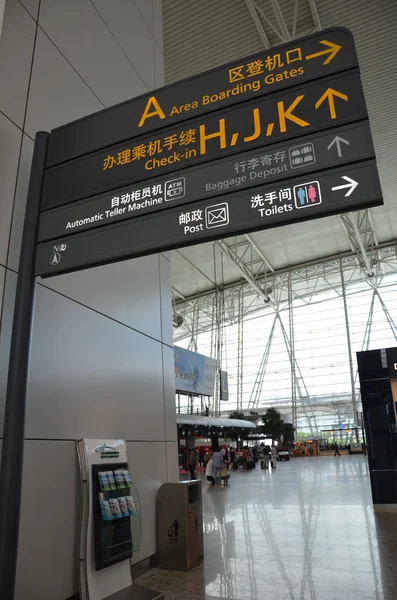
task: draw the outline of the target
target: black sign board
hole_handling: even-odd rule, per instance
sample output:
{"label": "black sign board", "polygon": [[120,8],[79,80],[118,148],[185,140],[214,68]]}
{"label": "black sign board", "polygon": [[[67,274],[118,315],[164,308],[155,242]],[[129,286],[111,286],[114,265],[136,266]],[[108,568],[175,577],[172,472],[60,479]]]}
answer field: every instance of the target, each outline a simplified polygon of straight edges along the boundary
{"label": "black sign board", "polygon": [[365,162],[295,178],[290,181],[266,186],[239,193],[197,202],[157,213],[70,236],[65,236],[54,241],[39,244],[37,250],[36,275],[47,276],[175,248],[268,228],[289,223],[382,204],[382,198],[375,160]]}
{"label": "black sign board", "polygon": [[46,173],[44,189],[43,208],[48,209],[167,172],[171,172],[241,151],[265,146],[282,139],[300,136],[366,118],[367,112],[359,74],[357,71],[338,75],[310,83],[303,87],[297,87],[292,91],[269,97],[265,97],[209,116],[191,120],[185,125],[165,129],[158,135],[153,135],[118,146],[112,147],[50,169]]}
{"label": "black sign board", "polygon": [[345,28],[333,28],[267,50],[168,86],[89,116],[54,130],[51,135],[49,155],[49,165],[54,165],[169,125],[255,97],[268,94],[357,66],[357,58],[352,33]]}
{"label": "black sign board", "polygon": [[107,194],[90,198],[84,201],[76,202],[42,213],[40,223],[39,242],[124,220],[202,199],[225,194],[316,171],[374,157],[374,152],[368,123],[366,121],[310,136],[306,136],[297,143],[293,141],[270,146],[263,150],[248,152],[174,173],[170,176],[146,180],[140,184],[132,185]]}

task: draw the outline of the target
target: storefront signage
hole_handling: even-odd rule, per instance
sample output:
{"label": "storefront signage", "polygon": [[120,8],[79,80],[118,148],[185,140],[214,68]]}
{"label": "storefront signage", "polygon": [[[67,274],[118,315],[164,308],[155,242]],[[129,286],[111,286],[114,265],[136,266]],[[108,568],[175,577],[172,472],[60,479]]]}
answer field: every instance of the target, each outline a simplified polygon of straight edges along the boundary
{"label": "storefront signage", "polygon": [[219,374],[220,382],[220,401],[229,401],[229,391],[228,378],[228,374],[226,371],[220,370]]}

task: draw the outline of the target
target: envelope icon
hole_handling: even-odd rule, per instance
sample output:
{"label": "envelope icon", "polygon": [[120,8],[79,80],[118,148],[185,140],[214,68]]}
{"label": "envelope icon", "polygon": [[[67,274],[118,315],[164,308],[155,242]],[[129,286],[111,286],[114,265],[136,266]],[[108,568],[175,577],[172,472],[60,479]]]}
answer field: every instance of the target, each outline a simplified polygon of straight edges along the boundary
{"label": "envelope icon", "polygon": [[207,229],[219,227],[227,225],[229,222],[229,210],[228,203],[225,202],[214,205],[206,207],[205,211],[206,219],[206,227]]}

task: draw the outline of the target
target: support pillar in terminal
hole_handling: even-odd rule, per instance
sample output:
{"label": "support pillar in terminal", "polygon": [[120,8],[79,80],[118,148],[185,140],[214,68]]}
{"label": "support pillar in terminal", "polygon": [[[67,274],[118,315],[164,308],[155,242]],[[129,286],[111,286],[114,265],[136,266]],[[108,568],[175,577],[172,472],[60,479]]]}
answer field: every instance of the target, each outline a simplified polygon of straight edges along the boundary
{"label": "support pillar in terminal", "polygon": [[188,433],[186,436],[186,448],[189,453],[190,451],[190,450],[195,448],[195,438],[194,433]]}
{"label": "support pillar in terminal", "polygon": [[294,436],[294,427],[292,423],[285,423],[284,426],[283,441],[284,445],[292,444],[295,441]]}
{"label": "support pillar in terminal", "polygon": [[397,511],[397,372],[397,348],[386,349],[358,352],[357,357],[364,419],[366,434],[371,485],[374,508],[378,511],[387,512]]}
{"label": "support pillar in terminal", "polygon": [[214,452],[219,451],[219,438],[218,434],[214,433],[213,432],[211,436],[212,442],[212,451]]}

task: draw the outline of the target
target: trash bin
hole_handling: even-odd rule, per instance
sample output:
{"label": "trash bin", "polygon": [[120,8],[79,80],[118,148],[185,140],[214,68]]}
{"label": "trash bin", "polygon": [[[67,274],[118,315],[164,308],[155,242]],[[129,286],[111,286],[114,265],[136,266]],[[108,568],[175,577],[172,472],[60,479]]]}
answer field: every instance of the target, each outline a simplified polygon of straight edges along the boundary
{"label": "trash bin", "polygon": [[160,487],[158,497],[158,528],[159,550],[159,567],[167,569],[188,570],[203,562],[203,526],[201,481],[194,480],[175,483],[165,483]]}

